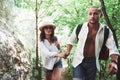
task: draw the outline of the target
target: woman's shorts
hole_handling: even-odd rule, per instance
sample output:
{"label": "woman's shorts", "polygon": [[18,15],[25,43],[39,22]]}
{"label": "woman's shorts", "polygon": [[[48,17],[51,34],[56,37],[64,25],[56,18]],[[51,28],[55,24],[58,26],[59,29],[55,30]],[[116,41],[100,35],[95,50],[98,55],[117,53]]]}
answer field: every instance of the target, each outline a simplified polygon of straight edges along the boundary
{"label": "woman's shorts", "polygon": [[45,72],[53,72],[54,68],[62,68],[62,60],[60,59],[54,66],[52,70],[47,70],[49,69],[44,68]]}

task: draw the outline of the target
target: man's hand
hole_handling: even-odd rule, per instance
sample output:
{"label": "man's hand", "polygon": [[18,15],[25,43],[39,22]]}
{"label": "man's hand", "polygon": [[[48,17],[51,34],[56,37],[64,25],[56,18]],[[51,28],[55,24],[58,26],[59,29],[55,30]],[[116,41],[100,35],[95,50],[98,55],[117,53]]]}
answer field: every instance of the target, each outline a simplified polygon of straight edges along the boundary
{"label": "man's hand", "polygon": [[66,51],[67,52],[62,52],[55,55],[55,57],[58,57],[66,59],[68,57],[69,53]]}
{"label": "man's hand", "polygon": [[64,53],[66,52],[61,52],[63,53],[59,53],[54,56],[57,57],[64,58],[66,54]]}
{"label": "man's hand", "polygon": [[110,64],[109,62],[108,69],[110,75],[116,74],[118,70],[117,65],[115,62],[111,62]]}

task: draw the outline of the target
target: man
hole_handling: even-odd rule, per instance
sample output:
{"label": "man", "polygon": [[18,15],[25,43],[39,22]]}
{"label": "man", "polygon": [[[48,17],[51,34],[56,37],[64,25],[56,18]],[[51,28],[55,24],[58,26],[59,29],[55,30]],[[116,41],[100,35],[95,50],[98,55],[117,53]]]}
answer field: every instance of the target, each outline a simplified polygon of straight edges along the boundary
{"label": "man", "polygon": [[[99,60],[99,55],[102,45],[104,37],[104,29],[105,29],[103,24],[99,23],[99,19],[100,19],[102,15],[101,11],[98,7],[95,6],[91,7],[88,11],[88,22],[84,23],[83,26],[82,26],[80,31],[78,37],[79,38],[76,50],[74,54],[73,61],[73,80],[96,80],[95,77],[96,77],[96,73],[97,69],[100,70],[99,62],[98,58]],[[109,30],[109,33],[108,38],[106,42],[106,46],[109,48],[109,55],[111,59],[111,61],[108,66],[108,70],[111,71],[111,74],[117,72],[117,63],[118,55],[119,53],[114,40],[113,35],[111,30]],[[62,54],[61,54],[64,58],[68,56],[73,46],[73,44],[76,38],[76,28],[77,28],[76,26],[72,33],[68,41],[67,47],[66,56]]]}

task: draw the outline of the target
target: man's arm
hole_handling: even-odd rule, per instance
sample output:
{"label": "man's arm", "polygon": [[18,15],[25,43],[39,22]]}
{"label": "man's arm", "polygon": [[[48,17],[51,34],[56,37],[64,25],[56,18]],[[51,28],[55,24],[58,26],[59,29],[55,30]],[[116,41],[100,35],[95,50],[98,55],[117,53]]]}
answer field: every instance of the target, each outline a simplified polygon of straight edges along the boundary
{"label": "man's arm", "polygon": [[118,61],[117,62],[118,58],[118,55],[116,54],[112,54],[111,56],[110,54],[111,60],[111,62],[113,62],[117,63]]}
{"label": "man's arm", "polygon": [[72,48],[72,45],[71,44],[67,44],[67,51],[65,52],[59,53],[54,56],[56,57],[66,58],[65,59],[67,58],[67,55],[68,57]]}
{"label": "man's arm", "polygon": [[73,46],[71,44],[67,44],[67,49],[65,58],[67,58],[68,54],[69,55],[71,50]]}

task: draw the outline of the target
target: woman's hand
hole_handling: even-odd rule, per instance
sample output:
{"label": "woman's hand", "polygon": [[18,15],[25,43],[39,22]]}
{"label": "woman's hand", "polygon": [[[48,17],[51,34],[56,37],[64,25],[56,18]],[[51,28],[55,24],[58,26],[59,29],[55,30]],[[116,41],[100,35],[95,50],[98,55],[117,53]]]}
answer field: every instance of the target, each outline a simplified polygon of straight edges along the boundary
{"label": "woman's hand", "polygon": [[63,53],[59,53],[54,56],[57,57],[64,58],[66,54],[64,53],[66,52],[61,52]]}

